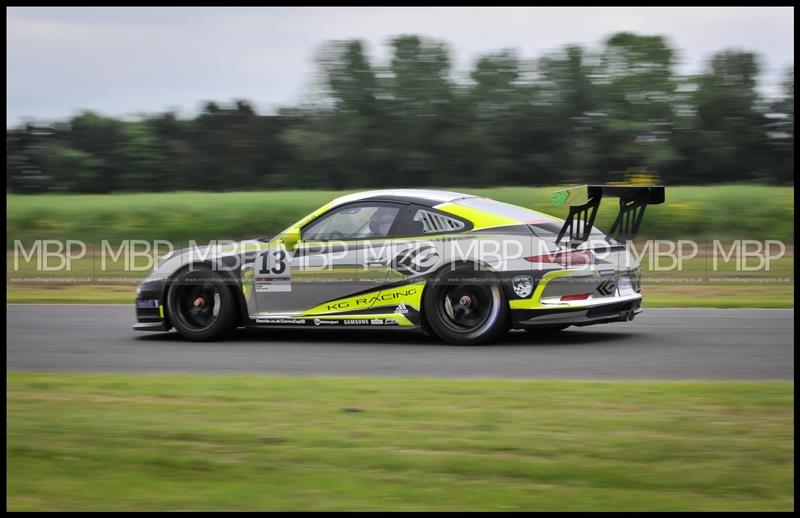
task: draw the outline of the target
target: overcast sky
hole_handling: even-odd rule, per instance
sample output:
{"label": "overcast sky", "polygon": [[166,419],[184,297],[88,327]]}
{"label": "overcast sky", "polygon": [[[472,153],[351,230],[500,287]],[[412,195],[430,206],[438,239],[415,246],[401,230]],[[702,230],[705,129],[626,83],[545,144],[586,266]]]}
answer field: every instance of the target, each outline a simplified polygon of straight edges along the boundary
{"label": "overcast sky", "polygon": [[421,34],[448,42],[457,70],[467,70],[479,54],[503,48],[517,48],[523,58],[533,58],[570,42],[598,48],[609,34],[620,31],[666,35],[680,56],[679,72],[698,72],[713,52],[733,47],[759,53],[763,72],[762,91],[772,94],[793,60],[793,8],[387,8],[47,8],[7,8],[7,127],[27,118],[63,118],[86,108],[115,116],[176,109],[183,115],[193,115],[204,100],[230,101],[235,98],[250,99],[261,113],[296,102],[309,90],[314,68],[313,57],[325,40],[358,38],[366,41],[370,57],[387,58],[386,39],[397,34]]}

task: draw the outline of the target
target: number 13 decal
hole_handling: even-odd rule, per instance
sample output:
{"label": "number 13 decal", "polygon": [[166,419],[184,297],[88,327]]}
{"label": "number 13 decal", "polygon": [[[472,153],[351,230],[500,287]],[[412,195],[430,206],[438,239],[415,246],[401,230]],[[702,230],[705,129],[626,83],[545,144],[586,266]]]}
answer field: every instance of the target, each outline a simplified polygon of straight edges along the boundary
{"label": "number 13 decal", "polygon": [[285,273],[287,269],[287,254],[285,250],[280,249],[278,250],[271,250],[261,255],[261,273],[267,275],[271,274],[278,275]]}
{"label": "number 13 decal", "polygon": [[256,293],[263,292],[291,292],[291,255],[282,247],[268,250],[260,254],[256,259],[254,266],[256,272],[254,285]]}

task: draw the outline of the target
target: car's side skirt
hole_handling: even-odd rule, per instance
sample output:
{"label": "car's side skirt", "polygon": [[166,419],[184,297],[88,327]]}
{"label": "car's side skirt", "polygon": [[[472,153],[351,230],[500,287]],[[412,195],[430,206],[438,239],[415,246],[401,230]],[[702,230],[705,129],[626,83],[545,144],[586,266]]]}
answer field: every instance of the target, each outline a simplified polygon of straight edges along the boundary
{"label": "car's side skirt", "polygon": [[354,328],[377,329],[417,329],[420,325],[420,314],[415,308],[407,307],[404,313],[390,313],[371,311],[367,310],[350,314],[320,315],[272,315],[248,319],[246,327],[271,328],[315,328],[340,329],[345,328],[350,329]]}

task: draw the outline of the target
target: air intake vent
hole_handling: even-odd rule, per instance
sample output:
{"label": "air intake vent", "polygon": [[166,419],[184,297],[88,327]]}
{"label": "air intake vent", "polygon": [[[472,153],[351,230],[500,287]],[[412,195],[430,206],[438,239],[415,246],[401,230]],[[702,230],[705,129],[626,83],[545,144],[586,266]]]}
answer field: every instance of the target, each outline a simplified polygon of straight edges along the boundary
{"label": "air intake vent", "polygon": [[463,222],[453,218],[429,211],[420,209],[416,213],[413,218],[414,221],[421,222],[423,227],[423,233],[435,233],[456,231],[465,228],[465,224]]}

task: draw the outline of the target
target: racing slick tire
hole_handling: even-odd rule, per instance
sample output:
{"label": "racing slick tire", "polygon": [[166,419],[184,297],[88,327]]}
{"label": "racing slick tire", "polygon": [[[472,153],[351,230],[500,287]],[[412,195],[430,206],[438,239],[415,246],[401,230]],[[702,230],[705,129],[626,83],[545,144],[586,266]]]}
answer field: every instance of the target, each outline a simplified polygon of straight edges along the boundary
{"label": "racing slick tire", "polygon": [[230,284],[224,281],[220,274],[213,272],[208,266],[196,266],[180,271],[172,280],[167,296],[167,310],[171,323],[184,338],[194,341],[212,341],[224,338],[232,332],[237,326],[238,313],[236,300]]}
{"label": "racing slick tire", "polygon": [[452,271],[448,270],[440,274],[426,289],[423,296],[423,308],[432,331],[443,340],[456,345],[475,345],[488,343],[498,339],[509,330],[509,306],[499,282],[491,275],[474,270],[470,267],[459,267]]}

